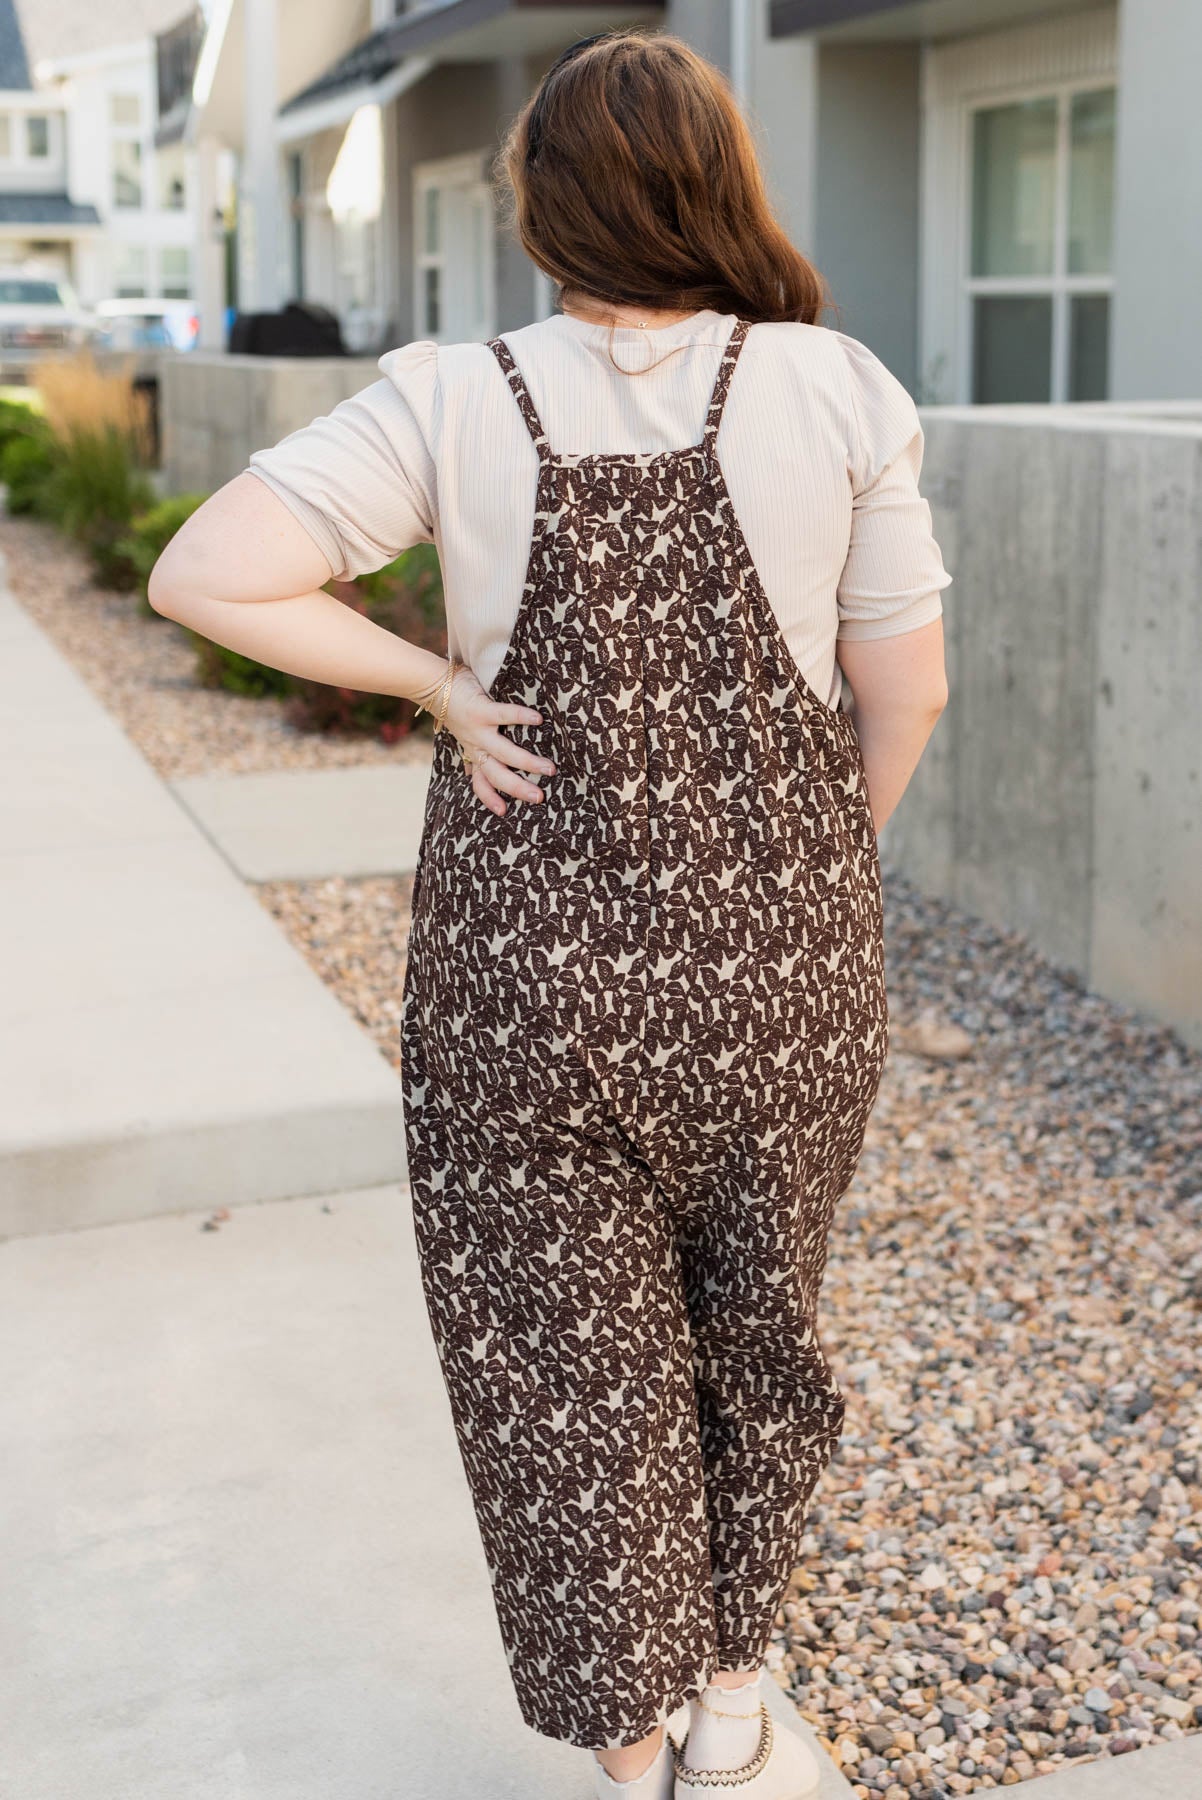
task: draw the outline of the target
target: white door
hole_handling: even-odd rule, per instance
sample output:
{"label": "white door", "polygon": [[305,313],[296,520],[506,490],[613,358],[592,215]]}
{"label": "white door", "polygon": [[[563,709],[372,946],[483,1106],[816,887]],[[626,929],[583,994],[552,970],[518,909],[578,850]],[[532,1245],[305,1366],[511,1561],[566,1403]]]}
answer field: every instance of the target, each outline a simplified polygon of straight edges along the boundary
{"label": "white door", "polygon": [[491,193],[483,172],[484,152],[416,166],[415,175],[414,236],[415,299],[415,337],[445,342],[481,341],[494,334],[494,225]]}

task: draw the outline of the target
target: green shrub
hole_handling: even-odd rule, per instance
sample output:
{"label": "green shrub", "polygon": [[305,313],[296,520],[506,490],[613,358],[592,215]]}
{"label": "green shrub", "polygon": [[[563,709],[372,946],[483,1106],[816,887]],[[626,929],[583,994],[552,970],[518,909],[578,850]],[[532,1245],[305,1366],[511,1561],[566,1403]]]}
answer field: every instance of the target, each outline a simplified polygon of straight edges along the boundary
{"label": "green shrub", "polygon": [[134,516],[150,507],[156,496],[145,472],[153,448],[148,397],[135,383],[132,363],[101,368],[87,352],[39,359],[34,374],[37,392],[54,444],[54,466],[45,483],[45,511],[88,551],[98,583],[124,588],[136,585],[136,571],[118,547]]}
{"label": "green shrub", "polygon": [[56,465],[56,453],[52,437],[46,428],[32,425],[27,429],[7,437],[0,449],[0,479],[5,483],[7,512],[14,515],[49,516],[47,485]]}
{"label": "green shrub", "polygon": [[[376,605],[389,606],[401,589],[408,592],[415,607],[430,625],[446,629],[441,570],[436,547],[432,544],[419,544],[406,551],[379,570],[356,577],[352,583],[342,584],[353,588],[364,601],[367,614],[374,617]],[[332,582],[332,589],[341,585]]]}
{"label": "green shrub", "polygon": [[213,642],[190,628],[186,628],[196,654],[197,678],[201,686],[220,689],[243,696],[257,698],[288,695],[294,691],[295,679],[287,673],[270,667]]}
{"label": "green shrub", "polygon": [[12,439],[27,435],[31,429],[35,428],[40,415],[32,397],[28,400],[17,400],[0,396],[0,454]]}
{"label": "green shrub", "polygon": [[[405,552],[385,568],[350,582],[331,582],[329,591],[380,625],[407,640],[440,654],[445,654],[446,626],[440,565],[434,545],[419,545]],[[288,720],[299,730],[336,733],[370,733],[390,744],[413,730],[418,711],[411,700],[297,679],[287,711]],[[421,714],[423,726],[429,714]]]}
{"label": "green shrub", "polygon": [[149,577],[161,553],[180,528],[208,497],[202,494],[181,494],[167,498],[134,517],[129,531],[118,542],[117,549],[134,571],[141,596],[141,609],[147,616],[160,617],[148,602],[147,593]]}
{"label": "green shrub", "polygon": [[137,465],[133,446],[128,436],[113,426],[103,426],[95,430],[78,430],[57,440],[54,464],[45,484],[45,505],[50,515],[89,552],[95,577],[101,585],[124,589],[136,586],[137,570],[120,548],[134,516],[149,509],[155,494],[146,474]]}

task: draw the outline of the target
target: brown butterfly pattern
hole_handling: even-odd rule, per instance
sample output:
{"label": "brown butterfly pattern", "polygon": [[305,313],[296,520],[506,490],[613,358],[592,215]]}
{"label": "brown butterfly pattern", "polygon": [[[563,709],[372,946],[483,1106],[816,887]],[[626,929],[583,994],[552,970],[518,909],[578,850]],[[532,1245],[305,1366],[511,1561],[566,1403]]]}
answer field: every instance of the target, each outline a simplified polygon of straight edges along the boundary
{"label": "brown butterfly pattern", "polygon": [[762,1661],[815,1489],[842,1432],[844,1400],[817,1337],[816,1313],[834,1207],[852,1180],[887,1053],[881,874],[862,758],[850,714],[824,705],[801,678],[749,554],[716,457],[722,407],[749,325],[738,320],[723,353],[700,444],[657,454],[555,455],[505,339],[490,342],[540,456],[535,527],[518,620],[490,693],[543,714],[509,735],[558,764],[539,804],[510,800],[499,817],[477,800],[449,732],[438,733],[417,872],[401,1028],[410,1179],[425,1295],[493,1585],[498,1622],[523,1717],[541,1733],[595,1750],[639,1741],[719,1669]]}

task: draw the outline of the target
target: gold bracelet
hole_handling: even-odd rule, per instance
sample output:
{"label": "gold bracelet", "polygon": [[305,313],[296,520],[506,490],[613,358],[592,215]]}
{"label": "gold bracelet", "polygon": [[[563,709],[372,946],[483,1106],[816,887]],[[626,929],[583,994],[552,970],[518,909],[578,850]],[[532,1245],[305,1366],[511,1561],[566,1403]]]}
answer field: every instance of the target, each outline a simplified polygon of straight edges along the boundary
{"label": "gold bracelet", "polygon": [[441,703],[444,691],[449,695],[449,683],[454,671],[454,659],[448,659],[448,670],[441,678],[433,692],[434,704],[428,706],[425,700],[415,701],[415,717],[423,711],[429,711],[432,717],[436,716],[436,709]]}
{"label": "gold bracelet", "polygon": [[449,657],[447,676],[444,683],[445,691],[443,695],[440,709],[434,724],[434,732],[437,733],[443,729],[449,705],[451,690],[455,673],[463,665],[457,657]]}

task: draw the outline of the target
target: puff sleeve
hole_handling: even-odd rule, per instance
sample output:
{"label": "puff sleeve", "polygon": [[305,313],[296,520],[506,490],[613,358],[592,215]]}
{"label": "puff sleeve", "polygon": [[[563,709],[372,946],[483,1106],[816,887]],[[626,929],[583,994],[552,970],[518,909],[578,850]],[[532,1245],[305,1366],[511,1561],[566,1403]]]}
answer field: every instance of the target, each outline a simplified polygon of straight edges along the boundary
{"label": "puff sleeve", "polygon": [[862,639],[898,635],[934,621],[942,612],[941,591],[952,583],[934,534],[930,506],[918,489],[925,441],[915,402],[903,385],[864,343],[835,331],[842,353],[852,423],[850,469],[853,492],[852,526],[848,553],[838,588],[839,640]]}
{"label": "puff sleeve", "polygon": [[413,545],[433,541],[437,515],[437,451],[440,422],[437,344],[420,339],[384,355],[379,362],[382,378],[272,446],[254,453],[247,467],[285,503],[325,554],[337,579],[373,572]]}

